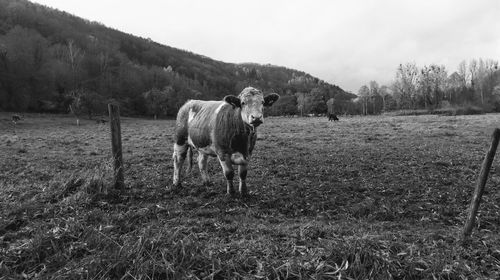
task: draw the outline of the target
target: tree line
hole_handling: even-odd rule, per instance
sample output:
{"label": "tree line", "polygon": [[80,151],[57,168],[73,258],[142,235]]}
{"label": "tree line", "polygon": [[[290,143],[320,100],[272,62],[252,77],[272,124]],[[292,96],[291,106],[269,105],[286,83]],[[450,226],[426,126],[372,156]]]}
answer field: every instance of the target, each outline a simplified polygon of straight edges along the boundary
{"label": "tree line", "polygon": [[485,112],[500,111],[500,74],[497,61],[490,59],[474,59],[460,63],[457,70],[449,74],[445,66],[434,64],[419,67],[414,63],[401,64],[397,67],[394,80],[390,84],[380,85],[373,80],[359,89],[356,95],[301,71],[278,66],[250,63],[236,64],[217,61],[201,55],[159,44],[149,39],[130,35],[72,15],[24,0],[0,0],[0,111],[31,112],[71,113],[87,117],[105,113],[107,103],[120,104],[122,114],[156,118],[175,115],[182,104],[188,99],[221,100],[226,94],[236,94],[247,86],[254,86],[266,92],[275,92],[281,95],[280,100],[266,112],[271,115],[320,115],[328,112],[340,114],[376,114],[396,110],[422,110],[431,111],[446,108],[473,106]]}
{"label": "tree line", "polygon": [[500,112],[500,71],[498,67],[498,61],[491,59],[483,59],[463,60],[455,71],[449,74],[445,66],[434,64],[419,67],[414,63],[401,64],[397,67],[394,80],[391,84],[381,86],[375,81],[371,81],[366,85],[361,86],[358,92],[358,98],[355,100],[362,114],[378,114],[382,112],[396,110],[425,110],[430,112],[441,109],[453,108],[474,107],[483,112]]}
{"label": "tree line", "polygon": [[[339,86],[332,85],[301,71],[270,65],[225,63],[186,51],[159,44],[147,38],[142,38],[108,28],[99,23],[88,21],[69,14],[24,0],[0,0],[0,111],[68,113],[89,117],[105,113],[107,103],[120,104],[122,114],[156,117],[175,116],[178,109],[187,99],[221,99],[228,94],[236,94],[247,86],[254,86],[266,92],[276,92],[284,96],[282,105],[271,114],[290,114],[299,112],[324,112],[324,102],[333,97],[346,94]],[[292,104],[302,99],[295,112],[286,101]]]}
{"label": "tree line", "polygon": [[298,91],[293,94],[281,98],[274,107],[279,114],[300,115],[309,114],[320,115],[328,112],[339,114],[365,115],[380,114],[384,112],[404,110],[410,113],[419,110],[424,113],[456,111],[461,109],[465,112],[500,112],[500,71],[497,60],[480,58],[460,62],[457,70],[449,74],[445,66],[434,64],[418,67],[414,62],[401,64],[397,67],[394,80],[390,84],[380,85],[375,81],[371,81],[367,84],[360,87],[356,95],[345,92],[330,95],[320,88],[314,88],[308,92],[302,92]]}

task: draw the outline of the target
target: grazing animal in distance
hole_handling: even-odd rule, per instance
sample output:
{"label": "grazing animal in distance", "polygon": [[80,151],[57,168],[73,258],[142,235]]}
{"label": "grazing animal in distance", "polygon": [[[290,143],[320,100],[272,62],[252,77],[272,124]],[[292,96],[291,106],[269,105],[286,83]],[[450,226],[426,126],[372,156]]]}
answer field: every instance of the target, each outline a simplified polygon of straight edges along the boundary
{"label": "grazing animal in distance", "polygon": [[98,119],[96,119],[96,123],[99,124],[104,124],[108,122],[108,120],[102,117]]}
{"label": "grazing animal in distance", "polygon": [[14,124],[17,124],[18,121],[22,120],[22,117],[20,115],[16,114],[15,114],[11,116],[11,119]]}
{"label": "grazing animal in distance", "polygon": [[272,93],[264,97],[263,92],[252,87],[246,87],[238,96],[230,95],[226,96],[220,101],[189,100],[180,108],[177,116],[174,137],[174,144],[173,161],[174,165],[173,188],[180,186],[182,166],[187,156],[190,171],[192,164],[192,150],[198,150],[198,164],[204,185],[210,183],[207,168],[208,156],[217,157],[222,167],[227,185],[227,194],[234,195],[233,182],[234,173],[233,164],[238,165],[239,185],[239,191],[242,196],[247,195],[246,177],[248,163],[257,139],[257,127],[263,123],[263,107],[269,107],[280,98],[278,94]]}
{"label": "grazing animal in distance", "polygon": [[330,113],[328,115],[328,120],[330,121],[334,120],[332,121],[339,121],[338,116],[337,118],[336,114]]}

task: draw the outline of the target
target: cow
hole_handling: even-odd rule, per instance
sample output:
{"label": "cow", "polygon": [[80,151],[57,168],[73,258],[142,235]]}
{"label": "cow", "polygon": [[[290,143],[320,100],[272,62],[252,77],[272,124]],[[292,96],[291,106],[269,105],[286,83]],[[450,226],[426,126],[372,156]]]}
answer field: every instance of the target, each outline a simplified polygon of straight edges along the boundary
{"label": "cow", "polygon": [[99,124],[105,124],[109,121],[105,118],[103,117],[96,119],[96,123]]}
{"label": "cow", "polygon": [[328,120],[330,121],[334,120],[332,121],[339,121],[338,116],[337,118],[336,114],[330,113],[328,115]]}
{"label": "cow", "polygon": [[13,114],[11,117],[12,122],[15,124],[17,124],[18,121],[22,120],[22,117],[21,116],[17,114]]}
{"label": "cow", "polygon": [[248,163],[257,139],[257,127],[264,122],[263,107],[269,107],[279,99],[279,94],[272,93],[264,97],[263,92],[252,87],[246,87],[238,96],[230,95],[225,96],[221,101],[188,100],[179,110],[177,116],[174,137],[173,163],[174,167],[173,182],[173,190],[181,185],[181,172],[184,161],[188,156],[188,172],[191,168],[193,149],[198,151],[198,163],[203,183],[207,185],[210,184],[207,168],[208,156],[217,157],[222,167],[227,185],[227,194],[232,196],[236,193],[233,188],[233,179],[234,175],[233,164],[238,165],[239,185],[239,192],[241,196],[247,196],[246,180]]}

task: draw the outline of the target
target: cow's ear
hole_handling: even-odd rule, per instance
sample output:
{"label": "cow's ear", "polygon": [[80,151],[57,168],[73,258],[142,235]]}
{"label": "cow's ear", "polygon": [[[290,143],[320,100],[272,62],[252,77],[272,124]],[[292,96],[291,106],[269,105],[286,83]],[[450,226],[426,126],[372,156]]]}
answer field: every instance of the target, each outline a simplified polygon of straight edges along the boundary
{"label": "cow's ear", "polygon": [[228,95],[224,97],[224,101],[232,105],[237,107],[241,107],[241,102],[239,98],[233,95]]}
{"label": "cow's ear", "polygon": [[264,106],[268,107],[274,104],[280,97],[279,95],[275,93],[272,93],[268,95],[264,98]]}

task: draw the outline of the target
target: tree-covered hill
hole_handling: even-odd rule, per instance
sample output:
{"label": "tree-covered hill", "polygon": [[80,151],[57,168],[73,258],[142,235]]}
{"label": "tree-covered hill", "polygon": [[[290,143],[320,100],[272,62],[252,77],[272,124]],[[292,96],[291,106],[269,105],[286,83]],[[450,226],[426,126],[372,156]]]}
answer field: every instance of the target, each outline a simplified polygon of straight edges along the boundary
{"label": "tree-covered hill", "polygon": [[[243,64],[227,63],[157,43],[149,39],[139,37],[106,27],[99,23],[89,21],[67,13],[23,0],[0,0],[0,111],[67,112],[70,105],[91,115],[102,111],[104,103],[113,102],[121,103],[123,113],[133,115],[174,115],[179,107],[189,98],[208,99],[221,99],[224,95],[237,93],[243,88],[250,85],[260,88],[266,92],[274,91],[291,98],[282,99],[297,103],[297,96],[307,95],[314,91],[325,101],[338,95],[352,97],[337,86],[329,84],[304,72],[277,66],[247,63]],[[274,110],[274,114],[281,114],[280,110]]]}

